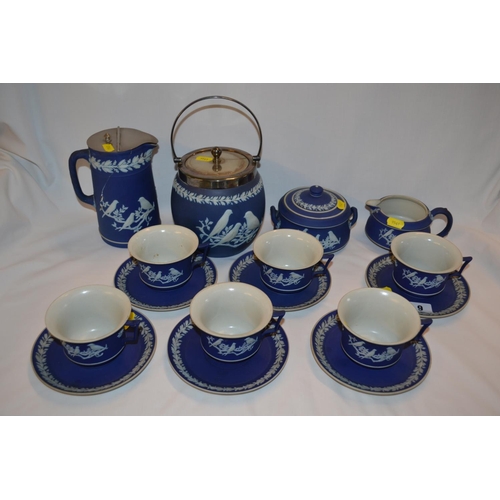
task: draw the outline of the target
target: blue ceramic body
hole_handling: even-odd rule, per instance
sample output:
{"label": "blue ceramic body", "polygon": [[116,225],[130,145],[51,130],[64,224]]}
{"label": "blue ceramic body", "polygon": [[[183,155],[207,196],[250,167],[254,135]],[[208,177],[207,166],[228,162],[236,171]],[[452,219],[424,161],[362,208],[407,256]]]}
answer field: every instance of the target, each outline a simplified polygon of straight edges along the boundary
{"label": "blue ceramic body", "polygon": [[422,319],[421,322],[422,327],[415,337],[411,340],[402,344],[384,345],[376,344],[365,340],[359,337],[346,328],[343,324],[339,322],[341,331],[341,346],[346,355],[353,361],[360,365],[370,368],[386,368],[396,364],[405,349],[418,341],[427,327],[432,323],[432,319]]}
{"label": "blue ceramic body", "polygon": [[140,279],[147,285],[154,288],[163,289],[171,289],[185,284],[191,278],[194,268],[204,265],[207,256],[208,246],[204,246],[198,248],[193,254],[179,261],[165,264],[158,264],[138,262],[140,270]]}
{"label": "blue ceramic body", "polygon": [[300,230],[307,232],[318,239],[322,244],[325,256],[344,249],[349,240],[351,228],[356,224],[358,213],[356,207],[351,207],[345,198],[337,192],[329,190],[317,185],[312,186],[294,189],[286,193],[279,201],[278,208],[271,207],[271,218],[275,229],[284,228]]}
{"label": "blue ceramic body", "polygon": [[[431,225],[435,217],[439,215],[443,216],[446,220],[446,226],[437,236],[445,237],[451,229],[453,224],[453,218],[450,212],[446,208],[440,207],[430,210],[421,202],[413,198],[401,196],[389,196],[378,200],[382,203],[391,199],[396,199],[401,200],[402,206],[401,213],[385,213],[379,206],[370,205],[368,201],[366,206],[370,213],[365,226],[365,233],[370,240],[377,245],[385,249],[390,249],[391,241],[398,235],[409,232],[431,232]],[[405,216],[405,203],[407,203],[410,212],[416,208],[422,212],[423,217],[418,220],[408,220]]]}
{"label": "blue ceramic body", "polygon": [[355,207],[350,207],[351,217],[336,226],[330,226],[325,228],[313,227],[308,227],[304,224],[297,224],[292,222],[283,216],[281,216],[279,212],[275,207],[271,207],[271,218],[273,223],[274,229],[285,228],[300,230],[308,233],[317,238],[322,244],[325,256],[341,250],[346,246],[350,238],[351,229],[357,221],[358,213]]}
{"label": "blue ceramic body", "polygon": [[[73,152],[69,159],[69,169],[74,190],[78,198],[82,202],[93,206],[96,210],[100,235],[105,242],[116,247],[127,247],[128,241],[132,235],[143,228],[161,223],[155,186],[152,171],[152,157],[156,144],[147,143],[127,151],[114,152],[97,151],[91,148]],[[90,165],[93,189],[93,195],[87,195],[83,192],[78,179],[76,163],[81,159],[86,160]]]}
{"label": "blue ceramic body", "polygon": [[140,331],[140,321],[134,320],[128,320],[123,327],[105,338],[89,342],[61,342],[65,354],[68,359],[77,364],[87,366],[99,365],[107,362],[113,359],[120,354],[127,344],[134,344],[138,342]]}
{"label": "blue ceramic body", "polygon": [[426,297],[436,295],[443,291],[447,282],[451,277],[460,276],[464,268],[472,259],[472,257],[464,257],[462,267],[458,270],[453,272],[443,273],[431,273],[418,270],[394,258],[393,280],[396,284],[405,291],[412,294]]}
{"label": "blue ceramic body", "polygon": [[270,266],[260,261],[255,256],[255,260],[258,264],[260,268],[260,275],[261,279],[266,286],[275,291],[291,293],[302,290],[308,286],[314,277],[325,274],[327,271],[328,265],[335,255],[330,255],[321,260],[322,261],[311,267],[297,270],[289,270]]}
{"label": "blue ceramic body", "polygon": [[242,337],[222,337],[206,332],[194,325],[195,330],[198,332],[203,350],[210,356],[218,361],[229,362],[236,362],[246,360],[255,354],[258,350],[264,337],[271,334],[275,333],[279,328],[280,323],[285,313],[281,311],[276,318],[272,319],[268,326],[262,330],[251,335]]}
{"label": "blue ceramic body", "polygon": [[171,204],[173,223],[187,227],[197,234],[200,243],[209,245],[208,256],[213,257],[224,257],[236,255],[250,245],[256,236],[260,228],[264,217],[265,207],[265,194],[261,177],[257,171],[254,178],[248,182],[238,187],[221,189],[211,189],[192,186],[183,181],[177,174],[174,179],[171,196]]}

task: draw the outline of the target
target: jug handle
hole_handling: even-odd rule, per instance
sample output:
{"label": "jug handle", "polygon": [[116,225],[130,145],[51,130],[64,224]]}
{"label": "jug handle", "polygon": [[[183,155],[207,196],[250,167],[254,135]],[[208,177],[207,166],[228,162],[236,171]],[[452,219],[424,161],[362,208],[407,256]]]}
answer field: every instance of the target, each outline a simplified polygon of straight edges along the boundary
{"label": "jug handle", "polygon": [[261,154],[262,146],[262,131],[259,123],[255,115],[247,106],[233,98],[228,97],[224,96],[215,95],[213,96],[208,96],[200,98],[192,102],[182,109],[175,119],[172,127],[170,139],[173,158],[176,165],[177,165],[181,162],[181,158],[178,157],[175,151],[174,146],[174,138],[175,128],[178,121],[181,116],[188,108],[197,103],[201,101],[207,100],[211,100],[222,99],[234,102],[241,106],[249,112],[253,118],[257,126],[258,130],[260,144],[258,150],[257,155],[253,156],[254,163],[259,163]]}
{"label": "jug handle", "polygon": [[452,227],[453,223],[453,218],[451,214],[447,209],[442,207],[439,207],[434,209],[430,212],[433,219],[437,215],[443,215],[446,219],[446,225],[444,229],[437,236],[444,237],[448,234]]}
{"label": "jug handle", "polygon": [[69,170],[72,183],[75,193],[78,199],[82,202],[90,205],[95,207],[94,201],[94,197],[84,194],[79,181],[77,173],[76,164],[79,159],[85,159],[88,163],[89,153],[88,149],[83,150],[79,150],[72,153],[69,159]]}

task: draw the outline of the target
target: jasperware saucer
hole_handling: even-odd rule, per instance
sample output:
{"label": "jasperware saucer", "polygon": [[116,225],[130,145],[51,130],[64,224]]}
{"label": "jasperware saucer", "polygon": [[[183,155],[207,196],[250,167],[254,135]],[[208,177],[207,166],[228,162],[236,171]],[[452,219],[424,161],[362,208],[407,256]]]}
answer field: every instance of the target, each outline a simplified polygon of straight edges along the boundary
{"label": "jasperware saucer", "polygon": [[428,318],[438,318],[447,317],[455,314],[462,310],[468,302],[470,295],[470,291],[467,281],[461,276],[452,278],[448,280],[443,291],[436,295],[427,297],[420,296],[406,292],[397,285],[392,276],[394,265],[391,254],[386,254],[373,260],[367,267],[365,277],[368,286],[380,288],[389,288],[394,292],[402,296],[412,303],[419,313],[421,317]]}
{"label": "jasperware saucer", "polygon": [[321,368],[332,378],[340,384],[360,392],[376,395],[394,395],[409,391],[419,385],[425,378],[430,367],[431,357],[426,341],[421,337],[419,341],[403,350],[400,360],[393,366],[381,369],[373,369],[362,366],[349,359],[341,347],[341,331],[338,324],[337,311],[333,311],[322,317],[314,327],[311,338],[311,346],[313,355]]}
{"label": "jasperware saucer", "polygon": [[168,354],[169,360],[175,372],[188,384],[196,388],[209,393],[227,395],[248,393],[261,388],[273,381],[281,372],[286,362],[289,350],[287,337],[285,331],[280,327],[276,334],[264,337],[260,347],[256,354],[244,361],[230,363],[217,360],[206,354],[201,345],[199,334],[194,330],[189,314],[175,326],[168,340]]}
{"label": "jasperware saucer", "polygon": [[296,311],[308,308],[320,302],[328,293],[331,283],[331,276],[328,270],[324,274],[314,277],[309,285],[304,289],[296,292],[288,293],[273,291],[264,284],[260,277],[260,269],[258,265],[255,261],[253,252],[248,252],[236,260],[232,265],[229,272],[230,281],[243,282],[255,286],[267,294],[276,310],[292,311]]}
{"label": "jasperware saucer", "polygon": [[203,266],[197,267],[193,270],[193,274],[187,283],[181,286],[167,290],[155,289],[148,286],[140,279],[139,272],[139,267],[134,259],[129,258],[120,266],[115,275],[114,282],[115,286],[126,294],[133,305],[142,309],[147,310],[164,312],[176,310],[188,307],[193,297],[201,290],[207,286],[214,284],[217,277],[216,268],[212,261],[208,258]]}
{"label": "jasperware saucer", "polygon": [[154,329],[148,319],[134,310],[137,320],[141,321],[142,331],[136,344],[127,344],[123,350],[116,358],[100,365],[90,366],[84,366],[73,363],[64,354],[62,345],[50,335],[46,329],[40,334],[35,343],[32,352],[32,365],[37,376],[44,384],[57,391],[72,395],[93,395],[108,392],[126,384],[138,376],[146,367],[152,358],[156,347],[156,338]]}

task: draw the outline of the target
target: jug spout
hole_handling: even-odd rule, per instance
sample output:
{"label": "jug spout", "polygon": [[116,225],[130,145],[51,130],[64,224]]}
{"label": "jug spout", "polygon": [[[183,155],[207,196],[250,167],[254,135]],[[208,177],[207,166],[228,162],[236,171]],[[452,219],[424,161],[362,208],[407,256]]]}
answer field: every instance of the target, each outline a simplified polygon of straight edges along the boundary
{"label": "jug spout", "polygon": [[366,201],[365,205],[368,210],[372,211],[379,207],[380,201],[382,200],[378,199],[372,199],[367,201]]}

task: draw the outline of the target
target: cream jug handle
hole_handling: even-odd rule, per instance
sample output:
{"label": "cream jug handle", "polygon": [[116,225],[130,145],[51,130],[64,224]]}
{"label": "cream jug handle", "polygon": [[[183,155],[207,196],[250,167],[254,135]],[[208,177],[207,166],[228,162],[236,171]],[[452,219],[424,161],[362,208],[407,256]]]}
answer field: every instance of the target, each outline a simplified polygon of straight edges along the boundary
{"label": "cream jug handle", "polygon": [[254,163],[258,164],[260,160],[261,153],[262,147],[262,131],[259,123],[255,115],[247,106],[240,102],[235,99],[229,97],[216,95],[214,96],[208,96],[200,98],[192,102],[182,109],[175,119],[172,127],[170,139],[173,158],[176,165],[177,165],[181,162],[181,158],[177,156],[174,147],[174,135],[176,126],[179,119],[188,108],[197,103],[201,101],[208,100],[214,100],[221,99],[231,101],[241,106],[250,113],[254,120],[257,126],[259,137],[260,142],[259,147],[257,154],[253,158]]}

